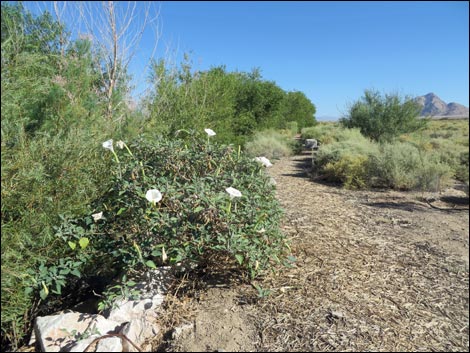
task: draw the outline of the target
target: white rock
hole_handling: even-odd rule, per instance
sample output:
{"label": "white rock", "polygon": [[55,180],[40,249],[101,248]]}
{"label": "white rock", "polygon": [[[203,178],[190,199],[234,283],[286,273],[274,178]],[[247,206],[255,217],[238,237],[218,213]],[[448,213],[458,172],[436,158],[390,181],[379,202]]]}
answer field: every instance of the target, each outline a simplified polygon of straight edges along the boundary
{"label": "white rock", "polygon": [[65,347],[60,351],[73,352],[84,352],[85,349],[96,339],[100,337],[99,335],[93,335],[85,339],[80,340],[74,343],[75,342],[71,342],[68,344],[72,346],[70,347]]}
{"label": "white rock", "polygon": [[[72,312],[68,312],[50,316],[36,318],[33,334],[30,342],[38,341],[42,351],[48,352],[69,351],[82,351],[96,338],[109,333],[116,333],[123,328],[124,323],[129,322],[127,330],[124,334],[136,344],[140,346],[149,338],[158,333],[160,329],[156,323],[157,309],[162,303],[174,277],[171,273],[171,267],[160,267],[145,274],[146,278],[135,287],[142,290],[142,298],[138,300],[120,300],[115,303],[115,308],[109,310],[106,316]],[[102,351],[122,351],[122,345],[128,343],[122,343],[120,337],[109,339],[104,339],[98,343],[98,349]],[[79,337],[92,332],[94,335],[83,340]],[[128,349],[132,351],[134,349],[131,345]],[[72,336],[72,331],[76,332]]]}
{"label": "white rock", "polygon": [[116,333],[120,328],[120,323],[111,320],[107,320],[101,315],[96,315],[72,312],[63,314],[41,317],[37,317],[34,326],[35,335],[40,344],[41,350],[47,352],[59,352],[64,346],[69,346],[76,341],[76,337],[71,336],[72,331],[76,329],[76,336],[81,335],[87,332],[91,333],[94,327],[102,335],[109,333]]}
{"label": "white rock", "polygon": [[139,300],[119,300],[115,302],[115,308],[111,309],[106,317],[110,320],[122,323],[132,321],[130,320],[142,318],[147,310],[154,310],[162,304],[165,297],[161,294],[155,294],[152,298],[148,298]]}
{"label": "white rock", "polygon": [[99,341],[95,352],[122,352],[123,350],[123,345],[120,337],[108,337],[110,338],[106,338]]}
{"label": "white rock", "polygon": [[[150,338],[155,336],[160,330],[160,328],[157,324],[150,322],[145,319],[134,319],[124,326],[124,327],[121,331],[125,336],[135,344],[140,347],[144,344],[146,340]],[[123,342],[123,350],[127,352],[135,352],[137,351],[134,346],[124,339]]]}
{"label": "white rock", "polygon": [[318,147],[318,143],[316,139],[306,139],[305,142],[305,146],[306,148],[315,149]]}

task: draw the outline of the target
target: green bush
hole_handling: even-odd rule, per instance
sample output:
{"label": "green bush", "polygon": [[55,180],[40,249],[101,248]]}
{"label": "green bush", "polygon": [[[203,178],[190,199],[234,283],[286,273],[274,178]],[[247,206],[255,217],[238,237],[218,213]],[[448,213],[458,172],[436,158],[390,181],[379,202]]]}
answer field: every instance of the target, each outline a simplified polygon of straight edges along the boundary
{"label": "green bush", "polygon": [[[57,234],[61,242],[71,245],[66,256],[73,256],[72,244],[78,244],[83,238],[87,238],[88,263],[82,271],[97,273],[100,269],[114,267],[117,274],[121,271],[138,271],[148,267],[180,263],[186,268],[196,265],[214,271],[236,267],[245,275],[252,278],[270,268],[273,263],[279,263],[287,249],[286,241],[279,229],[281,210],[270,181],[260,164],[229,146],[215,144],[208,138],[199,139],[192,135],[184,139],[150,141],[139,138],[123,150],[115,149],[116,156],[109,155],[116,161],[109,172],[113,177],[113,183],[108,192],[94,202],[89,214],[79,219],[65,219]],[[154,203],[148,201],[146,194],[151,189],[158,189],[163,198]],[[241,197],[231,197],[226,189],[232,187],[240,191]],[[102,212],[102,219],[93,222],[92,215]],[[83,256],[79,259],[84,262]]]}
{"label": "green bush", "polygon": [[272,130],[266,130],[256,134],[251,141],[247,142],[245,146],[245,150],[248,155],[255,157],[260,156],[264,156],[270,159],[278,159],[282,157],[292,155],[293,151],[292,148],[295,147],[295,142],[287,137],[276,131]]}
{"label": "green bush", "polygon": [[460,156],[460,163],[458,167],[456,168],[455,173],[456,178],[460,180],[464,183],[467,196],[469,193],[469,150],[461,152]]}
{"label": "green bush", "polygon": [[370,158],[378,153],[378,146],[366,138],[356,131],[342,131],[343,136],[349,135],[349,138],[345,138],[341,140],[324,145],[319,149],[315,163],[318,171],[331,181],[344,183],[346,187],[353,188],[363,188],[367,186],[369,177],[368,172],[368,162]]}
{"label": "green bush", "polygon": [[302,139],[316,139],[320,144],[325,144],[329,143],[333,141],[332,136],[333,132],[339,128],[337,124],[327,123],[320,123],[314,127],[302,128],[301,133]]}
{"label": "green bush", "polygon": [[421,150],[416,146],[409,143],[396,142],[392,144],[384,144],[381,148],[381,152],[371,160],[371,182],[374,186],[387,187],[403,190],[417,189],[422,190],[437,190],[443,186],[451,175],[451,168],[446,164],[441,162],[438,155],[429,151]]}
{"label": "green bush", "polygon": [[323,171],[329,180],[343,183],[346,188],[351,189],[359,189],[367,187],[368,173],[368,160],[367,156],[361,155],[357,155],[343,154],[338,161],[329,162],[323,167]]}
{"label": "green bush", "polygon": [[346,188],[383,187],[404,190],[416,189],[423,190],[438,190],[445,186],[453,175],[464,181],[466,169],[465,164],[465,147],[458,145],[453,141],[440,138],[429,139],[423,131],[418,134],[404,135],[400,137],[401,142],[379,144],[364,137],[358,129],[351,129],[332,126],[324,127],[320,125],[302,131],[306,135],[323,141],[315,162],[318,171],[328,180],[343,183]]}
{"label": "green bush", "polygon": [[452,176],[465,183],[468,178],[468,146],[469,126],[468,121],[456,120],[438,120],[430,122],[426,130],[417,133],[405,134],[400,137],[400,141],[410,143],[417,146],[428,154],[434,154],[433,158],[442,164],[449,166]]}
{"label": "green bush", "polygon": [[[287,128],[296,133],[299,127],[310,126],[315,123],[315,107],[302,92],[285,92],[274,82],[263,79],[259,69],[254,69],[250,72],[228,72],[224,66],[214,67],[207,71],[192,71],[190,58],[185,55],[185,61],[178,67],[171,67],[163,60],[153,63],[150,80],[154,83],[153,90],[145,101],[145,109],[148,113],[148,122],[147,131],[157,131],[165,136],[172,136],[177,129],[198,129],[202,124],[219,132],[215,139],[219,142],[244,146],[245,142],[257,131],[271,128],[276,129]],[[286,126],[293,123],[298,125]]]}
{"label": "green bush", "polygon": [[341,119],[340,122],[343,126],[350,128],[359,128],[364,135],[376,141],[389,142],[401,134],[420,130],[426,126],[428,120],[418,118],[421,107],[410,97],[401,98],[398,94],[386,94],[383,98],[378,91],[370,90],[366,90],[362,98],[350,107],[348,116]]}
{"label": "green bush", "polygon": [[54,226],[60,223],[59,214],[80,214],[87,210],[86,205],[105,191],[111,180],[103,167],[106,163],[100,155],[95,134],[100,134],[89,131],[72,129],[69,133],[59,134],[51,136],[44,134],[31,139],[18,136],[22,142],[11,147],[2,146],[2,240],[1,244],[2,260],[2,328],[4,336],[11,342],[16,342],[24,336],[23,327],[28,324],[26,315],[34,306],[35,297],[25,291],[29,285],[28,270],[37,268],[42,261],[48,262],[62,256],[64,248],[54,237]]}

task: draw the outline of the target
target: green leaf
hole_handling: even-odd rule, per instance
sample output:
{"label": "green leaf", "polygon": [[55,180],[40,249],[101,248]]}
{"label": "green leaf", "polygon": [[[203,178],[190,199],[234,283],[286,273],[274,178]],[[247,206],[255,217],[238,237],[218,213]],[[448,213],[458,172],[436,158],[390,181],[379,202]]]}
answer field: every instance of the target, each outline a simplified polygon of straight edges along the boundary
{"label": "green leaf", "polygon": [[128,209],[124,208],[120,208],[117,213],[117,215],[119,215]]}
{"label": "green leaf", "polygon": [[151,268],[155,269],[157,268],[155,264],[152,260],[149,260],[145,262],[146,265]]}
{"label": "green leaf", "polygon": [[56,289],[51,291],[53,292],[52,293],[60,295],[61,293],[61,288],[60,284],[56,283]]}
{"label": "green leaf", "polygon": [[77,245],[73,242],[69,241],[68,244],[72,250],[75,250],[76,246]]}
{"label": "green leaf", "polygon": [[197,213],[201,211],[205,209],[203,208],[205,207],[199,206],[195,208],[193,212],[196,213]]}
{"label": "green leaf", "polygon": [[60,276],[61,275],[66,275],[70,273],[70,269],[69,268],[65,268],[59,271]]}
{"label": "green leaf", "polygon": [[244,257],[242,255],[238,254],[236,254],[235,257],[241,266],[242,262],[243,264]]}
{"label": "green leaf", "polygon": [[28,295],[32,293],[34,289],[31,287],[26,287],[25,290],[25,294]]}
{"label": "green leaf", "polygon": [[73,269],[70,273],[78,277],[82,276],[81,275],[80,271],[77,269]]}
{"label": "green leaf", "polygon": [[132,281],[128,281],[127,280],[126,285],[131,287],[136,285],[136,282]]}
{"label": "green leaf", "polygon": [[81,248],[84,249],[88,246],[89,242],[89,239],[85,237],[84,237],[80,239],[79,242]]}
{"label": "green leaf", "polygon": [[40,298],[43,300],[45,300],[47,298],[48,294],[48,293],[45,292],[44,289],[41,289],[40,293],[38,294],[40,294]]}
{"label": "green leaf", "polygon": [[151,255],[155,257],[160,257],[162,254],[161,250],[156,249],[152,251]]}

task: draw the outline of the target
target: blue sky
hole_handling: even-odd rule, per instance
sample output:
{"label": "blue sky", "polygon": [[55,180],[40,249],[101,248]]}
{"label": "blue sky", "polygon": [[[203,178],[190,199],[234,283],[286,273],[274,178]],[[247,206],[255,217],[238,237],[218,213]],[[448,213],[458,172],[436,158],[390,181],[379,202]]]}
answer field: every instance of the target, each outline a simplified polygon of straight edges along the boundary
{"label": "blue sky", "polygon": [[[160,10],[159,25],[161,32],[156,57],[170,56],[179,60],[185,52],[190,52],[194,69],[203,70],[219,65],[226,65],[228,70],[250,71],[259,66],[264,79],[274,81],[285,90],[298,90],[304,92],[317,108],[317,118],[324,120],[340,117],[347,112],[348,105],[361,97],[366,89],[372,88],[384,93],[418,96],[432,92],[448,103],[453,101],[469,106],[469,2],[294,2],[179,2],[165,1],[159,3]],[[141,47],[130,69],[135,76],[142,78],[142,70],[155,41],[154,32],[150,30],[145,32]],[[143,90],[144,79],[137,83],[138,92]]]}
{"label": "blue sky", "polygon": [[348,104],[363,96],[364,89],[373,88],[383,92],[397,92],[404,95],[422,95],[433,92],[447,102],[453,101],[469,106],[469,6],[467,2],[290,2],[165,2],[161,3],[161,13],[162,36],[160,40],[160,53],[168,45],[180,53],[191,51],[194,65],[201,70],[216,65],[225,64],[229,70],[249,71],[254,67],[260,67],[264,78],[275,82],[285,90],[299,90],[305,93],[317,107],[317,117],[338,117],[347,111]]}

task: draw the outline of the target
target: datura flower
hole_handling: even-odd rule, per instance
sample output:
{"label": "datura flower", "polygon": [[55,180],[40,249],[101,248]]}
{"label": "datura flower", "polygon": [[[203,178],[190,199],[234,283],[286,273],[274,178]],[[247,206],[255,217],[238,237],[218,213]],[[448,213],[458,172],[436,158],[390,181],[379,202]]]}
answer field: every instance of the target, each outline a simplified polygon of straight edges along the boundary
{"label": "datura flower", "polygon": [[162,249],[162,262],[163,262],[165,263],[168,257],[166,253],[164,246]]}
{"label": "datura flower", "polygon": [[102,145],[105,149],[109,149],[110,151],[114,152],[113,143],[113,139],[109,139],[111,140],[108,140],[102,143]]}
{"label": "datura flower", "polygon": [[146,192],[146,199],[150,202],[154,204],[155,204],[161,200],[162,199],[162,195],[160,191],[156,189],[151,189]]}
{"label": "datura flower", "polygon": [[209,137],[214,136],[217,134],[211,129],[207,128],[206,127],[205,131]]}
{"label": "datura flower", "polygon": [[125,143],[124,141],[120,140],[116,142],[116,145],[121,149],[127,148],[125,149],[128,151],[129,155],[133,157],[133,155],[129,148],[128,147]]}
{"label": "datura flower", "polygon": [[266,157],[262,156],[263,157],[256,157],[255,160],[261,163],[266,167],[271,167],[273,165]]}
{"label": "datura flower", "polygon": [[113,154],[118,164],[119,163],[120,163],[116,153],[115,152],[113,146],[113,139],[110,139],[102,143],[102,145],[105,149],[109,149]]}
{"label": "datura flower", "polygon": [[92,214],[92,216],[95,222],[103,218],[102,215],[103,217],[103,212],[99,212],[99,213]]}
{"label": "datura flower", "polygon": [[241,197],[242,195],[240,191],[232,187],[230,187],[225,189],[228,194],[229,192],[229,194],[231,198],[236,197]]}

